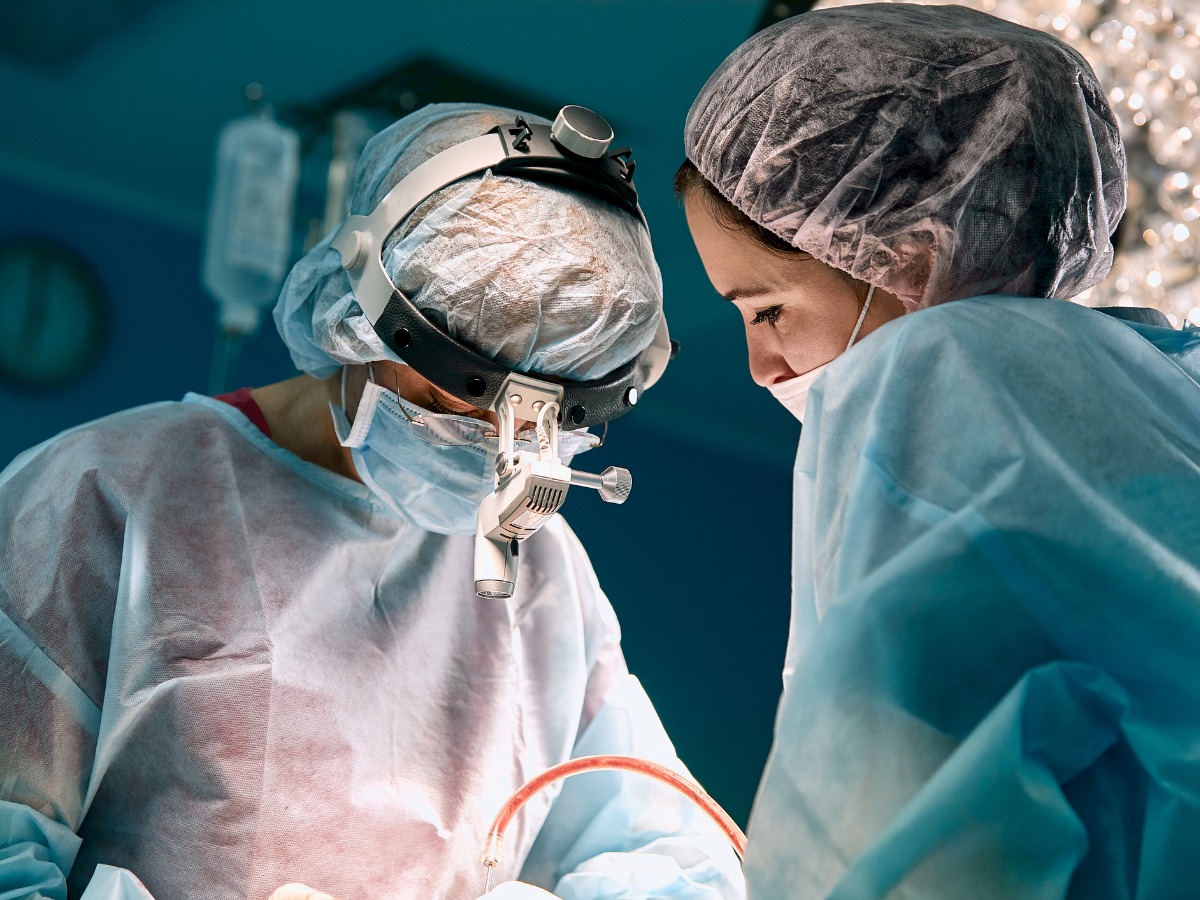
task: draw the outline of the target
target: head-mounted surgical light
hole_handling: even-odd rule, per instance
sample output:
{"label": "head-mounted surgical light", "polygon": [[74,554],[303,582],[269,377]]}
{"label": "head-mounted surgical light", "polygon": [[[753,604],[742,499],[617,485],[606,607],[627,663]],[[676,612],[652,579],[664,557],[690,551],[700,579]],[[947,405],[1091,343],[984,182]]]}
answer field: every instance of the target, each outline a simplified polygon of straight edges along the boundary
{"label": "head-mounted surgical light", "polygon": [[[550,126],[517,120],[435,154],[393,187],[367,216],[349,216],[332,239],[360,307],[381,339],[418,373],[463,402],[498,414],[500,447],[496,489],[482,504],[478,521],[475,560],[476,591],[482,596],[509,597],[515,586],[519,545],[560,509],[571,484],[596,488],[607,502],[622,503],[632,483],[628,470],[611,468],[601,475],[572,472],[557,456],[558,428],[571,430],[610,421],[626,413],[661,376],[675,350],[663,317],[651,343],[639,356],[598,380],[556,383],[514,371],[477,353],[433,325],[390,279],[381,257],[388,237],[425,200],[443,188],[469,176],[486,171],[583,191],[645,222],[633,183],[634,161],[629,148],[610,150],[613,132],[604,118],[580,106],[567,106]],[[514,431],[517,420],[537,422],[538,452],[516,449]]]}

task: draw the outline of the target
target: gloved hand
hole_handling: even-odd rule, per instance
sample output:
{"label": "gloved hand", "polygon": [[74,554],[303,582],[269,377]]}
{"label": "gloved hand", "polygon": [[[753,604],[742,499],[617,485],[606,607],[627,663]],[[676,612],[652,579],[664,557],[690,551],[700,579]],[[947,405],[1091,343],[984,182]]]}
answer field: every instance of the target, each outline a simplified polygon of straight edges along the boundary
{"label": "gloved hand", "polygon": [[541,888],[521,882],[509,881],[498,885],[489,892],[481,896],[478,900],[561,900],[557,896]]}
{"label": "gloved hand", "polygon": [[331,896],[299,883],[292,883],[281,886],[274,891],[268,900],[336,900]]}

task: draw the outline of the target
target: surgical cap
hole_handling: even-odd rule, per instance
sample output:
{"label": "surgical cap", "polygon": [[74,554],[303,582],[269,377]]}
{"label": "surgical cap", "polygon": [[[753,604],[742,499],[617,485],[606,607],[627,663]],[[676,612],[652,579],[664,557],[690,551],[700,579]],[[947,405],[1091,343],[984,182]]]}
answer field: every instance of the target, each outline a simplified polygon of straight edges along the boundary
{"label": "surgical cap", "polygon": [[[488,172],[464,179],[436,192],[410,215],[385,243],[382,262],[391,279],[436,326],[484,355],[514,369],[579,380],[598,378],[629,361],[650,344],[662,313],[662,284],[645,227],[628,213],[579,192]],[[330,234],[294,265],[274,311],[276,325],[299,369],[324,379],[343,365],[387,359],[403,361],[377,336],[354,296]],[[436,104],[403,118],[374,137],[364,148],[352,197],[351,212],[366,215],[405,176],[437,153],[524,115],[528,122],[546,121],[517,111],[475,104]]]}
{"label": "surgical cap", "polygon": [[719,193],[755,222],[831,266],[898,295],[910,309],[989,292],[1068,298],[1101,281],[1113,262],[1110,240],[1125,207],[1126,166],[1117,122],[1091,69],[1077,52],[1053,37],[963,7],[872,4],[804,13],[773,26],[741,45],[708,80],[688,114],[685,136],[686,154]]}

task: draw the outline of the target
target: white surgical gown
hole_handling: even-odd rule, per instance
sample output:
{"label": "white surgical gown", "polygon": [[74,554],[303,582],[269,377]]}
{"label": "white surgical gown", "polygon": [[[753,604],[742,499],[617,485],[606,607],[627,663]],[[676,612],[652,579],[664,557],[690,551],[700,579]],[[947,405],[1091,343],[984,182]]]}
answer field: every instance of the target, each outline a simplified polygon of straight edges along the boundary
{"label": "white surgical gown", "polygon": [[[519,588],[511,601],[481,600],[473,591],[473,537],[424,533],[387,516],[363,486],[301,461],[274,444],[230,405],[191,395],[187,401],[139,408],[80,427],[22,455],[0,477],[0,898],[85,897],[261,898],[286,882],[303,882],[341,898],[473,898],[483,889],[480,856],[488,823],[510,791],[550,765],[586,753],[633,753],[680,766],[649,700],[625,668],[615,617],[575,536],[559,518],[523,545]],[[520,876],[572,898],[665,896],[700,899],[742,894],[737,860],[713,828],[679,796],[638,776],[603,773],[578,777],[533,799],[510,828],[498,881]]]}
{"label": "white surgical gown", "polygon": [[833,363],[814,388],[796,462],[793,621],[775,742],[750,821],[747,881],[752,898],[1186,898],[1200,895],[1200,339],[1200,333],[1133,325],[1063,301],[989,297],[954,302],[896,320]]}

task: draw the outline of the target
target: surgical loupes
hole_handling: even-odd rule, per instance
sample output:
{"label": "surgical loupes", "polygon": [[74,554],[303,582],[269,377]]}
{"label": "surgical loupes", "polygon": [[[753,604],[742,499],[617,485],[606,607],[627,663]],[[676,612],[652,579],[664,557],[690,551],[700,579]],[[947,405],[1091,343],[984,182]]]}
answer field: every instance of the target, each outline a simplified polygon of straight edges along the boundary
{"label": "surgical loupes", "polygon": [[[632,479],[628,470],[612,466],[599,475],[573,471],[561,462],[558,452],[558,422],[563,394],[561,386],[512,372],[492,405],[499,419],[499,445],[495,491],[485,498],[478,513],[474,563],[476,594],[489,598],[509,598],[515,589],[520,544],[537,531],[562,507],[570,484],[596,489],[606,502],[623,503],[630,493]],[[538,448],[536,452],[516,448],[515,429],[517,420],[534,421]]]}

